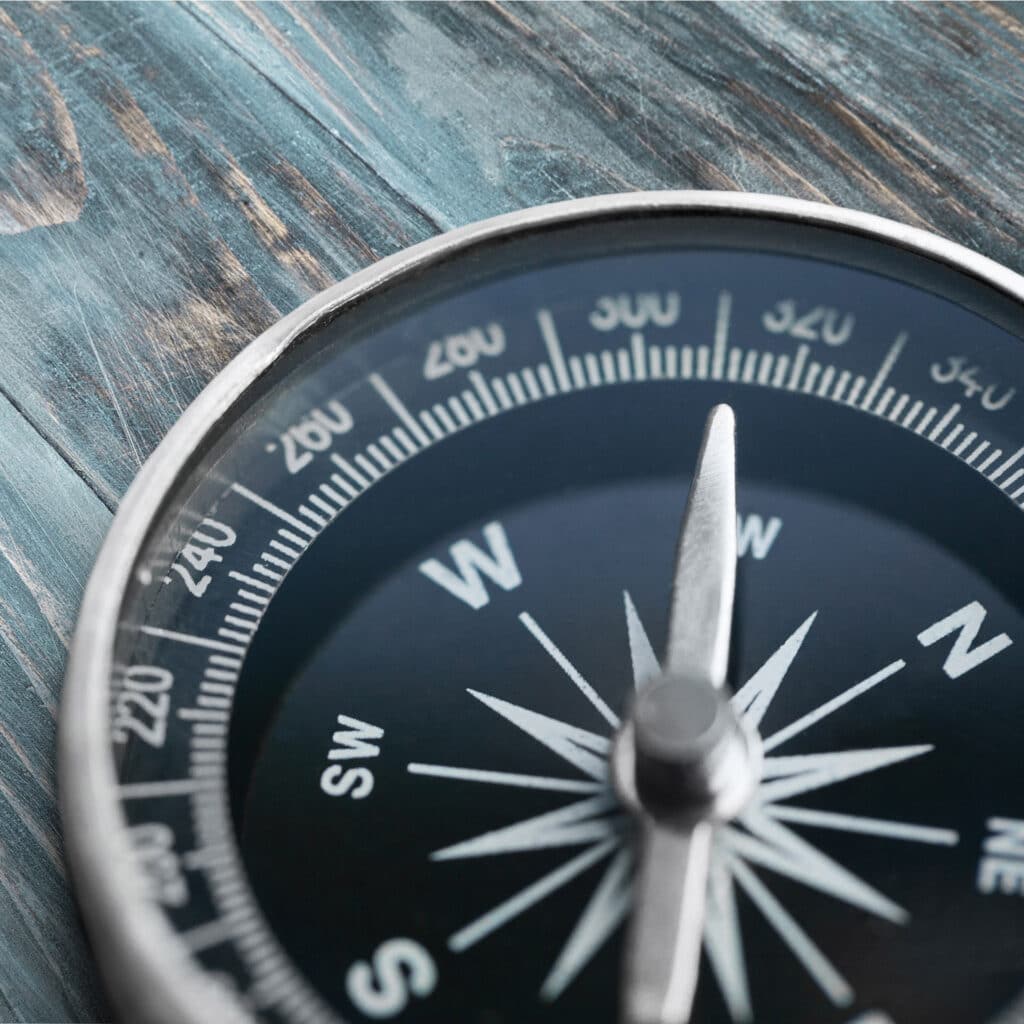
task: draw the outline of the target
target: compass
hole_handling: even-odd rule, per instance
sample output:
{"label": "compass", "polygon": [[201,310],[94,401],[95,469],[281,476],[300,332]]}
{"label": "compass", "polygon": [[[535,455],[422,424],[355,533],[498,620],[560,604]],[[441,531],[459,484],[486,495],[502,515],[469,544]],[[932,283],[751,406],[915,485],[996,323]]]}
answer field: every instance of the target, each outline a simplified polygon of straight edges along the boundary
{"label": "compass", "polygon": [[316,297],[251,344],[202,394],[144,467],[119,512],[85,595],[61,713],[61,793],[71,865],[95,952],[122,1020],[184,1024],[214,1021],[685,1024],[1007,1024],[1024,1014],[1024,819],[1020,726],[1024,718],[1024,279],[945,240],[874,217],[771,196],[653,192],[562,203],[487,221],[402,252]]}

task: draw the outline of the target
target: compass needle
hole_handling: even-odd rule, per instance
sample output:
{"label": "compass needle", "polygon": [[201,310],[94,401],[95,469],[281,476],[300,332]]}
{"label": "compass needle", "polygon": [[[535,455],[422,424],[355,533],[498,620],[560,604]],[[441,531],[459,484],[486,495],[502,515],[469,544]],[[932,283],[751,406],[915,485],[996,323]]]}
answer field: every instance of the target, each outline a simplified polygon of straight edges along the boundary
{"label": "compass needle", "polygon": [[831,206],[730,193],[648,193],[569,202],[469,226],[399,253],[313,298],[246,347],[173,427],[125,496],[84,597],[60,713],[60,790],[70,868],[118,1024],[1004,1024],[1024,1007],[1024,810],[1019,733],[1024,711],[1024,281],[1007,270],[923,232]]}
{"label": "compass needle", "polygon": [[665,673],[692,676],[716,688],[724,685],[729,655],[736,577],[737,547],[735,465],[735,419],[731,407],[720,404],[709,415],[686,506],[676,560],[666,653],[663,666]]}
{"label": "compass needle", "polygon": [[[735,422],[732,410],[724,405],[710,410],[679,535],[669,618],[669,636],[665,659],[657,678],[644,682],[616,751],[617,784],[626,801],[640,816],[640,864],[623,972],[623,1024],[688,1024],[697,988],[715,822],[735,815],[752,792],[757,767],[756,744],[738,721],[728,701],[715,692],[724,686],[729,654],[736,577],[737,529],[735,470]],[[627,595],[626,610],[634,659],[643,652],[635,609]]]}

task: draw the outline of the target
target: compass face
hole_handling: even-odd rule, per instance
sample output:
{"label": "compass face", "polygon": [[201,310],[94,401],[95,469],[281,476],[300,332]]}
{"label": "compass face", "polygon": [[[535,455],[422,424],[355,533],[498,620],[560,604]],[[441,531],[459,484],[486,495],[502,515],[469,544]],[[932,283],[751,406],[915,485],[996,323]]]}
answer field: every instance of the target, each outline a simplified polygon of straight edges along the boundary
{"label": "compass face", "polygon": [[131,1020],[401,1021],[482,1024],[619,1020],[624,934],[634,914],[638,827],[612,785],[608,755],[635,693],[662,672],[682,515],[708,410],[728,402],[737,419],[738,567],[728,684],[733,711],[760,735],[764,760],[753,796],[739,815],[713,826],[695,1023],[1000,1024],[1024,1008],[1024,791],[1019,737],[1024,705],[1024,323],[1019,280],[934,239],[804,204],[688,197],[590,203],[493,225],[332,295],[256,344],[186,419],[140,479],[89,590],[63,714],[64,803],[80,892],[113,993]]}

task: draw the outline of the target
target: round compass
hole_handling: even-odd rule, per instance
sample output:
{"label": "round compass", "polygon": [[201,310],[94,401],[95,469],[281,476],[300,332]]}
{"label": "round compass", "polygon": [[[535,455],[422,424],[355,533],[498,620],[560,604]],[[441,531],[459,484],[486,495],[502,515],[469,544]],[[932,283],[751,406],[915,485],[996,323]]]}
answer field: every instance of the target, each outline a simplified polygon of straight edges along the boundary
{"label": "round compass", "polygon": [[122,1020],[186,1024],[214,1021],[670,1024],[1007,1024],[1024,1014],[1024,687],[1024,279],[944,240],[878,218],[785,199],[723,193],[667,193],[606,197],[526,211],[454,232],[390,258],[315,298],[251,344],[205,391],[148,462],[127,496],[87,589],[61,713],[61,789],[71,863],[96,953]]}

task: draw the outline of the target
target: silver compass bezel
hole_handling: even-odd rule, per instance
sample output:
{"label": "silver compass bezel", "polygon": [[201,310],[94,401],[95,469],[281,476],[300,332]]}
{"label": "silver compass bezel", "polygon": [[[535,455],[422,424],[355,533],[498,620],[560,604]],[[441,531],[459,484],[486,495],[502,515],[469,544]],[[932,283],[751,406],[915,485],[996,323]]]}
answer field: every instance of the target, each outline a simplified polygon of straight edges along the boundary
{"label": "silver compass bezel", "polygon": [[58,742],[60,804],[69,861],[79,900],[112,1001],[126,1020],[174,1024],[198,1024],[213,1020],[243,1024],[254,1020],[207,980],[161,911],[141,896],[141,876],[131,857],[109,735],[110,680],[121,613],[138,564],[153,529],[170,508],[193,468],[196,454],[205,441],[224,430],[257,384],[263,384],[317,325],[361,301],[465,251],[498,240],[553,228],[621,217],[707,215],[752,217],[832,230],[888,245],[950,268],[1024,305],[1024,278],[988,258],[934,234],[878,216],[780,196],[732,192],[665,191],[608,195],[572,200],[509,213],[448,232],[394,254],[319,293],[257,337],[215,376],[150,456],[125,495],[90,576],[70,651],[60,714]]}

